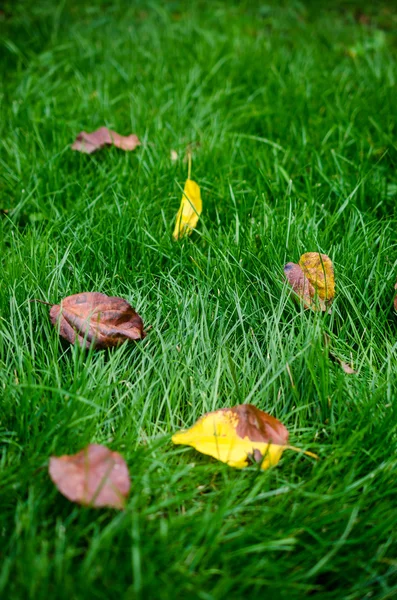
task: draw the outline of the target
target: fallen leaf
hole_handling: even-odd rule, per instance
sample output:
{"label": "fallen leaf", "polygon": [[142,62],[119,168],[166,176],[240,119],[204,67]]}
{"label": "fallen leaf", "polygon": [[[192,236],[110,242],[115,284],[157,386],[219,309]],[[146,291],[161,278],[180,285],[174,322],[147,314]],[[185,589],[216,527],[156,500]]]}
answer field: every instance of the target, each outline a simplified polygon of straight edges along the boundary
{"label": "fallen leaf", "polygon": [[330,350],[331,344],[331,340],[328,334],[324,333],[324,345],[328,348],[329,356],[332,360],[338,362],[340,365],[343,371],[348,374],[357,374],[357,371],[353,369],[350,365],[338,357],[335,353]]}
{"label": "fallen leaf", "polygon": [[310,308],[317,310],[326,311],[334,298],[335,292],[334,271],[332,262],[327,255],[314,252],[308,252],[301,256],[298,264],[290,262],[285,265],[284,272],[294,292],[303,302],[305,308]]}
{"label": "fallen leaf", "polygon": [[329,302],[333,300],[335,293],[334,268],[331,260],[327,255],[314,252],[309,252],[304,254],[300,257],[299,264],[301,266],[302,270],[310,282],[315,288],[317,293],[321,299],[326,302]]}
{"label": "fallen leaf", "polygon": [[90,133],[83,131],[78,134],[75,141],[71,147],[74,150],[81,152],[90,154],[100,149],[106,145],[113,145],[125,151],[132,151],[141,144],[139,138],[134,134],[127,136],[123,136],[105,127],[102,127],[95,131]]}
{"label": "fallen leaf", "polygon": [[341,359],[339,357],[335,357],[341,366],[343,371],[347,374],[357,374],[357,371],[352,368],[349,364],[345,362]]}
{"label": "fallen leaf", "polygon": [[312,304],[312,299],[315,295],[315,290],[307,278],[304,274],[300,266],[297,264],[290,262],[284,266],[284,272],[292,288],[296,295],[300,297],[303,301],[305,308],[309,308]]}
{"label": "fallen leaf", "polygon": [[[394,300],[394,308],[397,312],[397,295],[396,293]],[[395,288],[397,291],[397,284],[396,282]]]}
{"label": "fallen leaf", "polygon": [[357,371],[352,368],[349,364],[344,361],[335,354],[333,352],[329,352],[329,357],[334,361],[340,364],[341,367],[343,371],[347,374],[357,374]]}
{"label": "fallen leaf", "polygon": [[59,327],[59,332],[61,336],[73,344],[78,343],[83,347],[89,348],[92,344],[99,349],[117,346],[128,340],[139,340],[145,337],[142,319],[125,299],[114,297],[110,297],[104,294],[96,292],[87,292],[69,296],[62,300],[59,305],[53,305],[50,311],[50,318],[53,325]]}
{"label": "fallen leaf", "polygon": [[92,444],[74,455],[65,455],[58,457],[50,456],[49,469],[49,475],[59,491],[67,498],[72,501],[85,506],[100,507],[106,506],[123,509],[130,489],[130,479],[127,465],[119,453],[111,451],[103,445]]}
{"label": "fallen leaf", "polygon": [[268,414],[249,404],[243,404],[231,408],[221,409],[206,414],[197,421],[190,429],[176,433],[172,438],[173,443],[192,446],[201,453],[211,456],[233,467],[240,468],[246,467],[252,459],[261,464],[261,469],[266,469],[278,463],[284,450],[289,449],[304,453],[316,458],[317,456],[294,447],[287,445],[289,433],[282,423]]}
{"label": "fallen leaf", "polygon": [[186,235],[190,235],[192,231],[196,226],[202,211],[202,204],[200,188],[196,182],[188,178],[185,185],[180,207],[176,217],[176,222],[173,234],[174,239],[176,240],[180,239]]}

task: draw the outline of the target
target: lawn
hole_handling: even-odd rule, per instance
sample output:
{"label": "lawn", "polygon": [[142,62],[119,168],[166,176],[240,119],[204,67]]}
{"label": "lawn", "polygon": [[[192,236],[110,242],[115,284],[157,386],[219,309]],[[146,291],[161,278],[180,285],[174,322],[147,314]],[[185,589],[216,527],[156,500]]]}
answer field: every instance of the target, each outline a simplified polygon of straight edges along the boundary
{"label": "lawn", "polygon": [[[5,599],[190,599],[211,600],[319,598],[323,600],[393,599],[397,594],[397,315],[393,309],[397,268],[397,147],[396,143],[397,15],[392,4],[271,2],[167,2],[9,0],[0,15],[2,46],[0,229],[0,596]],[[171,435],[210,410],[249,402],[281,420],[290,431],[290,443],[319,454],[320,460],[286,451],[277,467],[264,472],[254,465],[240,471],[171,441]],[[97,291],[127,299],[143,318],[148,334],[144,341],[108,351],[87,351],[61,342],[49,319],[48,307],[28,300],[36,298],[53,303],[82,291]],[[133,484],[125,511],[88,509],[71,503],[56,490],[47,473],[49,456],[74,453],[90,443],[102,443],[124,455]],[[331,315],[305,310],[291,298],[282,267],[308,250],[326,253],[334,261],[337,291]],[[193,236],[174,243],[172,233],[187,173],[186,148],[192,151],[192,177],[201,187],[204,211]],[[70,151],[76,134],[106,125],[122,134],[137,133],[143,145],[131,153],[108,147],[90,156]],[[333,351],[358,372],[348,376],[330,356],[324,335],[328,334]]]}

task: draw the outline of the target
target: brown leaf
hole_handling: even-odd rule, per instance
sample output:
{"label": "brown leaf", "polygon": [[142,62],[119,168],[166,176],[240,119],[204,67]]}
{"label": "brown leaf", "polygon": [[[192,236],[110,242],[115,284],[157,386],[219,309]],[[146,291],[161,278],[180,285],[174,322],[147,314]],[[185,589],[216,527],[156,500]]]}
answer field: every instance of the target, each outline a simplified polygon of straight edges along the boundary
{"label": "brown leaf", "polygon": [[284,266],[284,272],[293,290],[297,296],[302,299],[304,304],[305,308],[310,308],[312,305],[312,299],[315,295],[315,290],[303,272],[300,265],[290,262]]}
{"label": "brown leaf", "polygon": [[353,369],[350,365],[337,357],[336,356],[337,360],[341,366],[343,371],[348,374],[357,374],[357,371]]}
{"label": "brown leaf", "polygon": [[[397,312],[397,293],[394,299],[394,308]],[[396,282],[395,288],[397,291],[397,284]]]}
{"label": "brown leaf", "polygon": [[60,304],[52,306],[50,313],[50,318],[53,325],[59,327],[59,332],[61,336],[73,344],[78,343],[83,347],[89,348],[93,344],[95,348],[100,349],[117,346],[128,340],[139,340],[145,337],[142,319],[126,300],[116,297],[110,297],[104,294],[96,292],[88,292],[69,296],[62,300]]}
{"label": "brown leaf", "polygon": [[108,506],[120,509],[124,508],[126,499],[130,489],[130,479],[127,465],[119,453],[111,451],[103,445],[92,444],[74,455],[65,455],[58,457],[50,456],[49,469],[49,474],[53,482],[61,493],[70,500],[85,506],[99,507]]}
{"label": "brown leaf", "polygon": [[334,361],[339,363],[343,371],[348,374],[357,374],[357,371],[353,369],[350,365],[337,356],[334,352],[329,352],[329,357]]}
{"label": "brown leaf", "polygon": [[[334,361],[339,363],[343,371],[348,374],[357,374],[357,371],[353,369],[350,365],[338,357],[335,353],[330,350],[329,351],[329,358]],[[328,334],[324,333],[324,344],[326,348],[330,349],[331,347],[331,340]]]}
{"label": "brown leaf", "polygon": [[236,429],[236,434],[242,438],[248,437],[252,441],[277,444],[278,445],[286,445],[288,440],[289,433],[285,426],[278,420],[270,415],[250,404],[242,404],[229,409],[220,409],[224,411],[229,411],[237,416],[238,422]]}
{"label": "brown leaf", "polygon": [[123,136],[105,127],[102,127],[95,131],[90,133],[84,131],[78,134],[75,141],[71,147],[74,150],[81,152],[90,154],[100,149],[106,145],[113,145],[125,151],[132,151],[141,144],[139,138],[134,134],[127,136]]}

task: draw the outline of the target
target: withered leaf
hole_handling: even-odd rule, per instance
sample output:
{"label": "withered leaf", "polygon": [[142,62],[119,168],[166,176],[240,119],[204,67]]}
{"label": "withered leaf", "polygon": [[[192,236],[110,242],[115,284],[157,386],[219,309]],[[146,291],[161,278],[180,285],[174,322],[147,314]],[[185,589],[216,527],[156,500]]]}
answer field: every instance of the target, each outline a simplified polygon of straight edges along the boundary
{"label": "withered leaf", "polygon": [[[251,459],[261,463],[261,469],[266,469],[278,463],[284,450],[289,449],[300,451],[300,449],[287,445],[289,433],[282,423],[270,415],[249,404],[243,404],[231,408],[221,409],[206,414],[197,421],[190,429],[176,433],[172,438],[174,444],[190,445],[200,452],[211,456],[233,467],[242,468],[248,465]],[[311,456],[318,458],[310,452],[304,452]]]}
{"label": "withered leaf", "polygon": [[327,255],[314,252],[308,252],[301,256],[298,264],[290,262],[285,265],[284,272],[294,292],[303,302],[304,308],[311,308],[314,310],[326,311],[329,307],[335,295],[335,288],[333,264]]}
{"label": "withered leaf", "polygon": [[49,474],[53,482],[61,493],[71,501],[85,506],[100,507],[108,506],[120,509],[124,508],[126,499],[130,489],[130,479],[127,465],[119,453],[111,451],[103,445],[92,444],[74,455],[65,455],[58,457],[50,456],[49,469]]}
{"label": "withered leaf", "polygon": [[304,273],[310,282],[315,288],[318,295],[323,302],[329,302],[333,300],[335,293],[334,268],[331,260],[327,255],[316,252],[307,252],[300,257],[299,263]]}
{"label": "withered leaf", "polygon": [[[397,312],[397,295],[396,293],[394,300],[394,308]],[[395,288],[397,291],[397,284],[396,282]]]}
{"label": "withered leaf", "polygon": [[125,151],[132,151],[141,144],[141,143],[137,135],[133,134],[127,136],[123,136],[105,127],[102,127],[90,133],[83,131],[78,134],[75,141],[71,146],[72,150],[90,154],[100,149],[106,145],[113,145]]}
{"label": "withered leaf", "polygon": [[89,348],[92,344],[95,348],[100,349],[117,346],[128,340],[139,340],[145,337],[142,319],[125,299],[110,296],[97,292],[87,292],[69,296],[62,300],[60,304],[52,306],[50,310],[50,318],[53,325],[59,328],[60,335],[73,344],[78,343],[83,347]]}
{"label": "withered leaf", "polygon": [[297,264],[290,262],[284,266],[284,272],[292,288],[296,295],[300,297],[303,301],[305,308],[311,307],[312,303],[312,299],[315,295],[315,290],[308,279],[304,274],[300,266]]}
{"label": "withered leaf", "polygon": [[352,368],[349,364],[345,362],[341,359],[337,357],[336,358],[336,359],[339,363],[343,371],[347,374],[357,374],[357,371]]}
{"label": "withered leaf", "polygon": [[[347,374],[357,374],[357,371],[353,369],[353,367],[344,361],[336,354],[330,350],[329,351],[329,357],[334,361],[339,363],[343,371]],[[331,346],[331,340],[328,334],[324,333],[324,345],[329,349]]]}

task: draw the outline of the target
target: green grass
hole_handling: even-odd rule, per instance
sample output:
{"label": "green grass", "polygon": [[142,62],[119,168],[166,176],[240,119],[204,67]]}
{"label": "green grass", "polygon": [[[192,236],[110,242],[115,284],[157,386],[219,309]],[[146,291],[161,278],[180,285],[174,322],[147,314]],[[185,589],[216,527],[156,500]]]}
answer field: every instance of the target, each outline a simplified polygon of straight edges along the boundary
{"label": "green grass", "polygon": [[[392,308],[397,268],[396,14],[386,6],[334,4],[332,10],[316,3],[122,2],[26,2],[8,2],[2,16],[1,177],[0,200],[1,255],[0,320],[0,597],[14,599],[202,599],[391,599],[397,595],[397,493],[396,472],[397,318]],[[204,411],[249,401],[283,421],[290,431],[290,443],[319,453],[319,462],[287,451],[277,467],[263,473],[253,466],[241,472],[169,441],[171,433],[193,423]],[[34,297],[56,303],[63,297],[80,291],[98,291],[127,298],[151,327],[145,342],[98,354],[61,344],[49,320],[48,307],[27,302]],[[125,512],[90,510],[71,504],[56,491],[47,474],[48,456],[76,452],[92,441],[123,453],[132,477],[132,491]],[[294,304],[284,283],[282,266],[307,250],[328,253],[336,267],[337,295],[331,316],[302,311]],[[182,159],[189,143],[193,149],[193,178],[201,185],[204,208],[196,233],[179,244],[170,238],[188,168]],[[143,146],[131,154],[108,148],[90,157],[69,150],[76,133],[103,125],[140,136]],[[347,376],[329,356],[323,333],[330,335],[334,352],[358,368],[357,376]],[[170,159],[171,148],[180,154],[175,164]]]}

